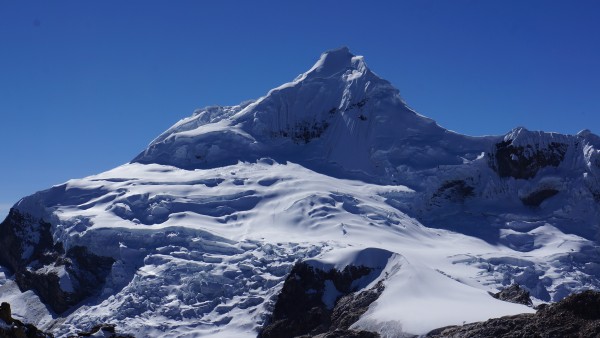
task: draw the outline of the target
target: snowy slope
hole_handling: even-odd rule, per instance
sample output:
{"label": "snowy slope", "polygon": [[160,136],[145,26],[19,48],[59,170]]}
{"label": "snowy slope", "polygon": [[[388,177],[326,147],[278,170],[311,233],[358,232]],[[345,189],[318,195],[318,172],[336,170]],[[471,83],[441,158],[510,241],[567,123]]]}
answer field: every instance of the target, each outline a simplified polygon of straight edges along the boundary
{"label": "snowy slope", "polygon": [[[15,285],[20,279],[0,269],[0,300],[10,299],[16,316],[62,335],[103,322],[116,323],[122,331],[145,337],[170,336],[254,337],[266,321],[289,270],[302,260],[322,269],[339,268],[350,264],[376,267],[380,273],[360,288],[367,289],[381,280],[386,289],[354,326],[388,335],[421,334],[442,326],[531,311],[528,307],[499,301],[486,293],[516,281],[532,292],[536,302],[558,300],[575,291],[600,287],[600,257],[598,248],[600,139],[587,130],[575,135],[533,132],[518,128],[503,136],[471,137],[452,133],[406,107],[397,90],[367,68],[363,58],[343,48],[324,53],[311,69],[259,99],[231,107],[210,107],[197,111],[162,134],[130,163],[92,177],[75,179],[23,199],[13,206],[20,223],[11,223],[20,242],[14,260],[23,261],[27,269],[40,276],[56,276],[59,288],[67,294],[81,287],[81,277],[69,262],[85,261],[69,254],[81,246],[94,255],[111,259],[104,283],[98,283],[93,294],[60,315],[45,307],[32,291],[21,293]],[[66,257],[48,263],[28,260],[42,244],[46,227],[54,244],[59,243]],[[335,293],[329,293],[328,302],[335,302]]]}
{"label": "snowy slope", "polygon": [[490,138],[472,138],[450,132],[440,127],[432,120],[416,113],[406,106],[396,89],[388,82],[380,78],[366,67],[363,57],[352,55],[346,47],[323,54],[314,66],[291,82],[274,89],[258,100],[238,106],[217,108],[213,107],[198,111],[191,117],[179,122],[156,139],[134,162],[167,164],[183,168],[208,168],[235,163],[239,160],[254,161],[262,157],[270,157],[282,162],[288,160],[338,176],[345,175],[371,181],[390,183],[399,180],[397,166],[405,166],[421,169],[434,167],[441,164],[459,164],[466,158],[474,158],[487,148]]}

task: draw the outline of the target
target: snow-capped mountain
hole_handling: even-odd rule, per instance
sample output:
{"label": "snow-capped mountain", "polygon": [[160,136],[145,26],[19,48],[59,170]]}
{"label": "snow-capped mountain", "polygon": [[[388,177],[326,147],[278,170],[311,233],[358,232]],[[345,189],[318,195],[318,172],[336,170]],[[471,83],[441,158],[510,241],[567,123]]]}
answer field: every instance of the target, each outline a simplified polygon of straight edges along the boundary
{"label": "snow-capped mountain", "polygon": [[[69,181],[19,200],[0,227],[0,300],[12,303],[13,316],[62,336],[103,323],[114,323],[123,332],[142,337],[253,337],[272,323],[262,336],[277,336],[277,321],[295,310],[282,302],[299,292],[336,324],[336,311],[363,294],[373,298],[346,328],[374,332],[391,337],[425,333],[440,327],[485,320],[493,317],[535,311],[528,306],[504,302],[487,293],[516,282],[531,292],[535,303],[559,300],[576,291],[600,288],[599,222],[600,218],[600,138],[586,130],[574,136],[515,129],[503,136],[470,137],[451,132],[407,107],[394,87],[367,68],[364,59],[342,48],[324,53],[311,69],[254,101],[230,107],[207,107],[176,123],[157,138],[130,163],[97,175]],[[307,271],[318,280],[303,284]]]}
{"label": "snow-capped mountain", "polygon": [[461,164],[465,158],[475,159],[492,140],[462,136],[443,129],[433,121],[412,111],[402,100],[397,89],[368,69],[362,56],[353,56],[346,47],[323,54],[312,68],[292,81],[272,90],[265,96],[255,101],[232,107],[211,107],[196,111],[192,117],[180,121],[157,138],[132,162],[171,165],[184,169],[212,168],[244,161],[254,162],[261,157],[273,158],[279,162],[291,161],[315,168],[320,172],[361,178],[369,181],[391,183],[399,179],[397,169],[400,166],[423,170],[446,164]]}

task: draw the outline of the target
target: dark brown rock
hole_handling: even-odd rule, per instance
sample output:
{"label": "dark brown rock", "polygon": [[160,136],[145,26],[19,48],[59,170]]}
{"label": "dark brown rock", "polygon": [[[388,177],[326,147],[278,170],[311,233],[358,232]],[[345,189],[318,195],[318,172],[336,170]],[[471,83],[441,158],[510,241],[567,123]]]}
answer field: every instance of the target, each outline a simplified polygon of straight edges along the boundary
{"label": "dark brown rock", "polygon": [[514,284],[504,289],[499,292],[494,294],[490,293],[491,296],[498,299],[509,302],[526,305],[531,307],[533,304],[530,297],[530,293],[526,290],[522,288],[517,284]]}
{"label": "dark brown rock", "polygon": [[527,206],[537,207],[541,205],[542,202],[555,195],[559,193],[559,191],[555,189],[541,189],[543,190],[536,191],[526,196],[521,198],[522,203]]}
{"label": "dark brown rock", "polygon": [[112,338],[135,338],[131,335],[122,334],[118,333],[116,329],[116,325],[112,324],[108,324],[104,323],[105,324],[98,324],[93,327],[88,331],[83,331],[78,333],[77,336],[72,336],[72,338],[83,337],[89,337],[100,332],[103,334],[103,337]]}
{"label": "dark brown rock", "polygon": [[[114,261],[111,257],[96,256],[83,247],[77,246],[70,248],[66,253],[61,243],[54,243],[51,233],[51,224],[19,212],[15,209],[11,209],[8,216],[0,225],[0,264],[11,270],[15,275],[15,280],[21,291],[33,290],[40,298],[46,304],[56,312],[61,313],[95,293],[102,287]],[[60,285],[60,281],[56,273],[49,269],[42,269],[47,266],[64,268],[72,282],[74,290],[63,290]]]}
{"label": "dark brown rock", "polygon": [[[326,271],[319,270],[305,263],[297,263],[287,277],[281,292],[275,305],[270,323],[266,325],[258,336],[262,338],[311,337],[315,336],[331,338],[338,337],[377,337],[378,335],[366,332],[354,331],[348,329],[378,296],[383,289],[381,284],[374,290],[365,291],[357,295],[351,294],[355,291],[352,286],[353,281],[372,273],[372,269],[362,266],[347,266],[344,270],[340,271],[333,269]],[[327,307],[322,301],[326,283],[332,283],[340,294],[333,309]]]}
{"label": "dark brown rock", "polygon": [[0,306],[0,320],[4,321],[5,323],[10,324],[13,322],[10,304],[5,302],[2,302]]}
{"label": "dark brown rock", "polygon": [[474,187],[470,185],[464,180],[451,180],[443,183],[432,196],[432,200],[440,199],[444,199],[456,202],[463,202],[466,198],[474,196]]}
{"label": "dark brown rock", "polygon": [[9,303],[3,302],[0,306],[0,324],[6,324],[4,325],[0,325],[0,338],[53,338],[53,335],[39,330],[34,325],[30,324],[25,324],[18,320],[12,318],[11,308]]}
{"label": "dark brown rock", "polygon": [[567,144],[556,142],[552,142],[545,147],[535,144],[529,144],[524,146],[514,145],[512,140],[506,140],[496,144],[493,152],[488,154],[490,167],[496,171],[500,177],[511,177],[519,179],[528,179],[534,177],[538,171],[545,167],[557,167],[563,160],[568,148]]}
{"label": "dark brown rock", "polygon": [[[371,332],[365,331],[343,330],[336,330],[332,331],[314,336],[314,338],[376,338],[380,337],[379,334]],[[308,338],[309,336],[305,337]]]}
{"label": "dark brown rock", "polygon": [[379,298],[384,289],[383,283],[379,282],[374,288],[356,294],[352,293],[344,296],[338,300],[331,316],[331,328],[337,330],[346,330],[360,318],[368,309],[370,304]]}
{"label": "dark brown rock", "polygon": [[442,328],[431,331],[426,337],[433,338],[450,337],[473,338],[495,337],[504,338],[531,337],[550,338],[565,338],[576,337],[581,338],[600,337],[600,293],[595,291],[586,291],[579,294],[572,295],[555,304],[539,307],[538,312],[534,314],[523,314],[492,319],[487,321],[458,326]]}

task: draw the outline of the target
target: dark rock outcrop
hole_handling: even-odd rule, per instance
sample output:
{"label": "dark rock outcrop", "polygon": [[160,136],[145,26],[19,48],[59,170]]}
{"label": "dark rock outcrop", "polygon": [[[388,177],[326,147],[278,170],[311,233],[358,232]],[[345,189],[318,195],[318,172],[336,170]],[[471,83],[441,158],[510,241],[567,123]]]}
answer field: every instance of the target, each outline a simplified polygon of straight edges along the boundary
{"label": "dark rock outcrop", "polygon": [[437,199],[442,199],[451,201],[456,202],[464,202],[466,198],[474,196],[474,187],[470,185],[464,180],[451,180],[443,183],[432,195],[431,199],[434,201]]}
{"label": "dark rock outcrop", "polygon": [[[49,305],[55,312],[61,313],[93,294],[101,288],[114,262],[112,258],[95,255],[83,247],[77,246],[70,248],[66,253],[61,243],[54,243],[51,233],[51,225],[43,220],[37,220],[12,208],[8,216],[0,225],[0,264],[10,269],[15,275],[15,280],[22,291],[33,290],[45,304]],[[63,270],[68,274],[69,287],[65,287],[57,272]]]}
{"label": "dark rock outcrop", "polygon": [[488,154],[490,159],[489,165],[497,172],[500,177],[512,177],[518,179],[528,179],[534,177],[540,169],[550,166],[557,167],[563,160],[568,148],[567,144],[556,142],[549,143],[547,147],[542,147],[536,144],[529,144],[525,146],[514,146],[512,140],[508,140],[497,143],[493,153]]}
{"label": "dark rock outcrop", "polygon": [[562,338],[575,337],[585,338],[592,337],[600,337],[600,292],[592,291],[587,291],[572,295],[555,304],[540,306],[536,314],[523,314],[492,319],[487,321],[459,326],[448,327],[436,329],[425,336],[431,338],[452,337],[470,338],[497,337],[507,338],[518,337]]}
{"label": "dark rock outcrop", "polygon": [[[274,308],[270,324],[266,325],[259,334],[260,338],[313,337],[350,337],[365,338],[378,337],[376,333],[349,330],[350,326],[366,311],[371,303],[376,300],[383,290],[383,284],[379,283],[373,289],[354,294],[353,282],[371,273],[373,269],[362,266],[348,266],[342,271],[332,269],[328,271],[319,270],[306,263],[297,263],[287,277]],[[326,292],[337,292],[338,296],[333,307],[329,304],[324,303],[323,297]]]}
{"label": "dark rock outcrop", "polygon": [[4,321],[5,323],[10,324],[12,323],[12,315],[11,308],[9,303],[4,302],[0,304],[0,320]]}
{"label": "dark rock outcrop", "polygon": [[101,324],[93,326],[89,331],[83,331],[78,333],[77,336],[72,336],[68,338],[72,338],[96,336],[100,333],[102,334],[102,337],[109,338],[134,338],[134,336],[126,334],[119,334],[116,329],[116,325],[112,324]]}
{"label": "dark rock outcrop", "polygon": [[55,248],[50,231],[51,225],[43,221],[38,221],[27,215],[22,214],[15,209],[11,209],[7,217],[0,225],[0,256],[0,264],[8,268],[14,272],[19,270],[27,263],[36,260],[41,260],[41,262],[46,262],[56,260],[56,252],[63,251],[62,246],[58,245]]}
{"label": "dark rock outcrop", "polygon": [[26,324],[11,317],[12,316],[10,304],[3,302],[0,306],[0,338],[53,338],[54,335],[41,331],[32,324]]}
{"label": "dark rock outcrop", "polygon": [[366,331],[344,330],[336,330],[314,336],[302,336],[297,338],[377,338],[381,336],[376,333]]}
{"label": "dark rock outcrop", "polygon": [[341,297],[336,304],[331,316],[331,329],[342,330],[348,329],[353,324],[368,310],[369,305],[379,298],[384,289],[383,283],[379,282],[374,288],[356,294],[352,293]]}
{"label": "dark rock outcrop", "polygon": [[555,189],[543,189],[534,192],[526,196],[521,198],[522,203],[527,206],[538,207],[542,202],[555,195],[559,193],[559,191]]}
{"label": "dark rock outcrop", "polygon": [[498,299],[509,302],[526,305],[531,307],[533,304],[530,297],[530,293],[526,290],[522,288],[517,284],[514,284],[504,289],[497,293],[490,293],[491,296]]}

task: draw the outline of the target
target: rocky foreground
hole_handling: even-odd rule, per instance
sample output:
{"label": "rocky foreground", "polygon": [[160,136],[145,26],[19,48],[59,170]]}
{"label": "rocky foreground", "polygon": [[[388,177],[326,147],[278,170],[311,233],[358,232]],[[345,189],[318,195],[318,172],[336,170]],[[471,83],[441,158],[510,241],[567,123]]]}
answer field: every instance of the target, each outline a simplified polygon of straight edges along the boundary
{"label": "rocky foreground", "polygon": [[425,336],[429,338],[454,337],[468,338],[485,337],[541,337],[549,338],[580,337],[600,337],[600,292],[594,291],[587,291],[572,295],[554,304],[539,306],[536,314],[523,314],[492,319],[482,322],[436,329]]}
{"label": "rocky foreground", "polygon": [[0,306],[0,338],[51,338],[55,337],[51,334],[40,331],[34,325],[22,323],[22,322],[16,319],[12,318],[12,316],[10,304],[3,302]]}
{"label": "rocky foreground", "polygon": [[[352,326],[384,290],[381,282],[372,289],[353,293],[350,287],[353,281],[369,273],[368,269],[361,267],[341,271],[333,270],[326,273],[312,268],[305,264],[299,262],[288,276],[275,306],[270,324],[265,326],[258,337],[262,338],[312,337],[325,338],[351,337],[356,338],[371,338],[380,337],[378,333],[354,330]],[[454,338],[519,337],[561,338],[568,337],[600,337],[600,292],[590,290],[567,297],[557,303],[540,305],[537,312],[491,319],[487,321],[436,329],[427,334],[426,338],[456,337]],[[529,292],[515,284],[489,296],[505,301],[532,306]],[[331,309],[323,301],[326,288],[325,283],[329,278],[342,293]]]}
{"label": "rocky foreground", "polygon": [[[474,338],[497,337],[507,338],[520,337],[560,338],[577,337],[600,337],[600,292],[590,290],[570,296],[556,303],[540,305],[536,314],[523,314],[491,319],[487,321],[437,329],[427,334],[426,338]],[[289,283],[284,289],[285,293],[278,303],[274,321],[261,332],[260,337],[300,337],[339,338],[343,337],[364,338],[381,337],[376,333],[361,331],[353,331],[350,327],[381,291],[379,287],[357,294],[349,294],[340,298],[333,310],[328,310],[325,305],[318,302],[316,297],[307,297],[302,301],[298,291],[306,287],[293,278],[297,282]],[[52,334],[41,331],[31,324],[25,324],[11,317],[11,311],[9,303],[3,303],[0,307],[0,338],[53,338]],[[133,336],[117,334],[114,325],[103,324],[93,327],[90,331],[78,333],[78,337],[93,336],[101,332],[103,337],[128,338]],[[301,274],[306,274],[302,266],[296,266],[294,272]],[[288,306],[294,303],[299,304],[302,311],[297,311]],[[341,283],[352,273],[346,271],[347,275],[339,279]],[[514,294],[516,287],[512,286],[508,290]],[[521,302],[523,294],[519,293]],[[312,282],[311,287],[316,286]]]}
{"label": "rocky foreground", "polygon": [[[10,303],[3,302],[0,306],[0,338],[54,338],[53,334],[41,331],[33,325],[24,323],[16,319],[12,318],[12,313]],[[116,338],[134,338],[130,335],[123,335],[118,333],[115,328],[115,325],[107,324],[100,324],[95,326],[88,331],[82,331],[72,338],[83,337],[93,337]]]}

